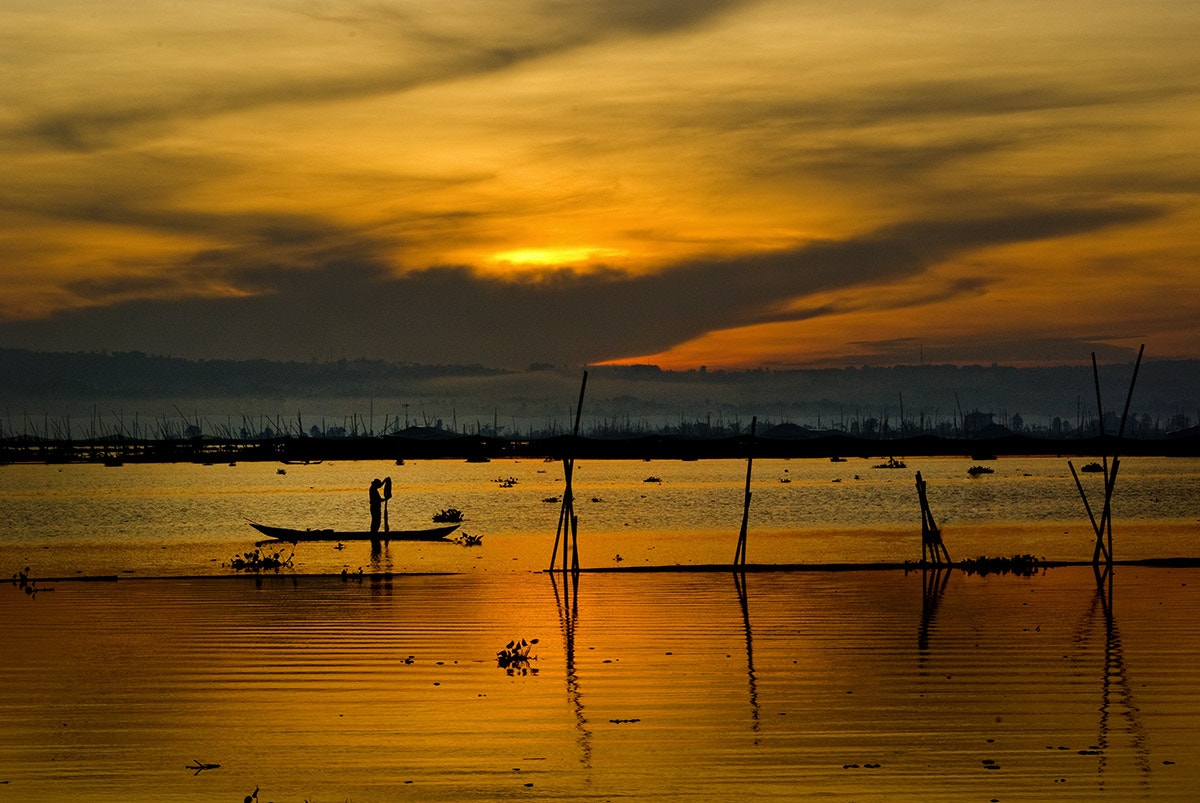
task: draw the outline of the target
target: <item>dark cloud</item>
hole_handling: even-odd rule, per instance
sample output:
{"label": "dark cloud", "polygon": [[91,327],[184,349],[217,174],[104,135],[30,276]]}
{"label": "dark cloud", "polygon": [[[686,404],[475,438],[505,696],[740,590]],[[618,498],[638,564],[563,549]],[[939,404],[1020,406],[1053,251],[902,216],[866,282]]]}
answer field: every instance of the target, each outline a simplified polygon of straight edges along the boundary
{"label": "dark cloud", "polygon": [[[582,275],[565,270],[514,281],[478,275],[465,267],[440,267],[391,276],[380,245],[346,232],[332,239],[303,237],[303,222],[270,227],[244,248],[208,251],[177,267],[182,274],[223,282],[246,297],[145,299],[60,313],[48,320],[0,324],[0,344],[47,349],[107,348],[199,357],[303,359],[347,355],[433,363],[471,363],[516,368],[538,361],[570,365],[658,352],[712,330],[830,314],[832,306],[798,312],[782,305],[789,300],[847,287],[884,283],[919,273],[944,260],[981,247],[1088,232],[1154,218],[1161,211],[1147,207],[1023,211],[993,218],[943,222],[919,221],[885,228],[855,240],[816,243],[790,251],[684,263],[647,276],[605,269]],[[954,294],[980,291],[986,276],[931,291]],[[100,284],[79,287],[92,298],[129,287]]]}
{"label": "dark cloud", "polygon": [[493,20],[466,20],[476,26],[469,34],[435,27],[383,2],[358,6],[347,11],[310,13],[314,17],[351,26],[403,57],[392,64],[368,68],[325,63],[324,68],[290,75],[282,69],[259,76],[243,74],[232,83],[217,62],[211,76],[200,75],[191,86],[172,85],[140,97],[111,98],[99,106],[92,101],[72,108],[49,111],[16,124],[7,132],[9,137],[67,151],[88,152],[120,145],[132,132],[153,133],[182,121],[272,106],[331,102],[393,94],[456,80],[507,70],[522,63],[582,47],[616,36],[659,35],[689,27],[743,4],[746,0],[673,0],[651,3],[621,0],[597,3],[575,3],[547,0],[521,15],[504,16],[497,11]]}

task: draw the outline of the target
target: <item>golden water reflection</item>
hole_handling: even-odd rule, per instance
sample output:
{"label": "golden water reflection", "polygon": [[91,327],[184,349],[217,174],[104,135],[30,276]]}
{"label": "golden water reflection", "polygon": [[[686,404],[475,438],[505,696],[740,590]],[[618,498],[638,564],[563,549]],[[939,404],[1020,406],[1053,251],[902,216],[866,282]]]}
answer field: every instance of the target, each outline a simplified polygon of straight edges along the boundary
{"label": "golden water reflection", "polygon": [[[77,800],[241,799],[259,786],[263,800],[487,800],[527,795],[543,799],[792,799],[811,794],[843,799],[1005,799],[1067,796],[1190,800],[1200,775],[1192,746],[1200,733],[1200,570],[1123,568],[1098,578],[1088,569],[1058,569],[1033,577],[863,572],[729,574],[396,576],[392,578],[241,578],[60,584],[33,599],[6,585],[0,590],[0,799]],[[509,675],[496,663],[496,652],[513,638],[537,638],[535,673]],[[195,761],[222,766],[197,773],[184,767]]]}

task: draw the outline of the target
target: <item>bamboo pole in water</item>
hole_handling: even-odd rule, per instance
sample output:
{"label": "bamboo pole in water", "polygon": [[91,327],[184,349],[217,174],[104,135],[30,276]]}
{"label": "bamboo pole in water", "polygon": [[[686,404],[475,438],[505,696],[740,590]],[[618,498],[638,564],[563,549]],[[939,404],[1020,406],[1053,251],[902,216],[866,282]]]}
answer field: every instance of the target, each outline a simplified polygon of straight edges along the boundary
{"label": "bamboo pole in water", "polygon": [[922,562],[940,566],[951,562],[949,555],[928,503],[926,482],[922,477],[921,472],[916,472],[916,484],[922,520]]}
{"label": "bamboo pole in water", "polygon": [[[575,571],[579,569],[577,531],[577,518],[574,513],[573,502],[573,478],[574,456],[564,454],[563,461],[565,487],[550,565],[551,570],[555,568],[560,541],[563,549],[563,572],[568,571],[567,538],[571,538],[571,565]],[[588,374],[584,371],[576,410],[572,436],[572,447],[579,432],[582,408]]]}
{"label": "bamboo pole in water", "polygon": [[756,422],[756,417],[753,417],[750,429],[750,453],[747,458],[747,468],[745,485],[743,514],[737,547],[735,553],[734,565],[744,567],[746,563],[746,557],[748,526],[748,519],[752,496],[750,488],[752,475],[753,449],[753,441],[755,436]]}
{"label": "bamboo pole in water", "polygon": [[[1093,554],[1093,565],[1099,565],[1102,555],[1106,565],[1112,566],[1113,558],[1112,518],[1111,504],[1120,461],[1115,442],[1110,466],[1107,449],[1102,451],[1102,463],[1104,498],[1099,522],[1096,521],[1085,492],[1072,463],[1068,460],[1068,465],[1074,478],[1097,539]],[[1123,437],[1133,393],[1144,352],[1144,343],[1139,349],[1121,418],[1117,436],[1118,440]],[[1095,388],[1097,400],[1098,428],[1102,443],[1105,435],[1098,368],[1095,352],[1092,352],[1092,362]]]}

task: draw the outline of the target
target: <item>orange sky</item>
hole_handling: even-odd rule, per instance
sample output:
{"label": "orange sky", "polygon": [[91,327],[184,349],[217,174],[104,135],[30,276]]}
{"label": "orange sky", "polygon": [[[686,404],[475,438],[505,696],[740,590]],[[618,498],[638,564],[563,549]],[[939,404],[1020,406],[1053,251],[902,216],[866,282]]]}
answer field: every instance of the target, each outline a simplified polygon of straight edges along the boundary
{"label": "orange sky", "polygon": [[[1030,363],[1078,362],[1099,344],[1134,348],[1142,341],[1158,357],[1199,357],[1196,130],[1200,130],[1200,14],[1191,2],[924,3],[662,2],[563,3],[550,0],[343,3],[250,0],[193,4],[7,0],[0,100],[0,347],[141,349],[184,356],[290,356],[256,330],[214,342],[202,323],[215,315],[248,322],[302,308],[317,332],[291,356],[329,350],[425,362],[655,362],[665,367],[842,364],[936,360]],[[399,320],[420,321],[420,339],[404,332]],[[162,320],[179,329],[164,339]]]}

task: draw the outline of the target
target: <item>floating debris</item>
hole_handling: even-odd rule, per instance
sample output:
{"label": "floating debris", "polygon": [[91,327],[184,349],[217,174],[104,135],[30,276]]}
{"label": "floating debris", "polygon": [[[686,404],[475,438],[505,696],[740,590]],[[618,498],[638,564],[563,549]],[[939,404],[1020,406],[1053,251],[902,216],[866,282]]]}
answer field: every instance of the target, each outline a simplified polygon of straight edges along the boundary
{"label": "floating debris", "polygon": [[432,521],[436,523],[458,523],[464,521],[464,514],[456,508],[450,507],[439,512],[433,515]]}
{"label": "floating debris", "polygon": [[508,675],[516,675],[537,674],[537,669],[530,667],[530,661],[537,659],[530,654],[533,645],[537,644],[539,640],[535,639],[528,641],[521,639],[510,641],[503,650],[497,653],[498,666],[505,669]]}
{"label": "floating debris", "polygon": [[903,469],[907,467],[903,461],[898,461],[893,457],[889,457],[887,462],[873,465],[872,468],[881,469]]}
{"label": "floating debris", "polygon": [[973,477],[985,474],[990,474],[994,473],[994,469],[978,465],[974,465],[967,470],[968,475]]}
{"label": "floating debris", "polygon": [[1022,576],[1030,576],[1036,574],[1040,567],[1040,558],[1027,554],[1008,557],[989,557],[981,556],[977,558],[960,560],[959,566],[965,573],[984,575],[991,573],[1005,574],[1010,573]]}
{"label": "floating debris", "polygon": [[462,546],[467,547],[480,546],[482,542],[482,536],[468,534],[464,532],[457,538],[453,539],[453,542]]}
{"label": "floating debris", "polygon": [[282,557],[280,552],[266,554],[257,549],[252,553],[247,551],[240,556],[235,556],[230,562],[230,567],[236,571],[259,571],[277,569],[291,566],[294,552],[285,558]]}
{"label": "floating debris", "polygon": [[38,587],[35,580],[29,580],[30,567],[26,566],[23,570],[13,574],[11,579],[11,583],[18,588],[31,597],[35,598],[38,593],[43,592],[51,592],[55,589],[51,587]]}
{"label": "floating debris", "polygon": [[185,769],[194,770],[194,775],[198,775],[201,771],[220,768],[221,764],[209,763],[204,763],[194,759],[194,764],[190,765],[185,765]]}
{"label": "floating debris", "polygon": [[660,483],[662,482],[661,478],[654,476],[649,476],[642,481],[645,483]]}

